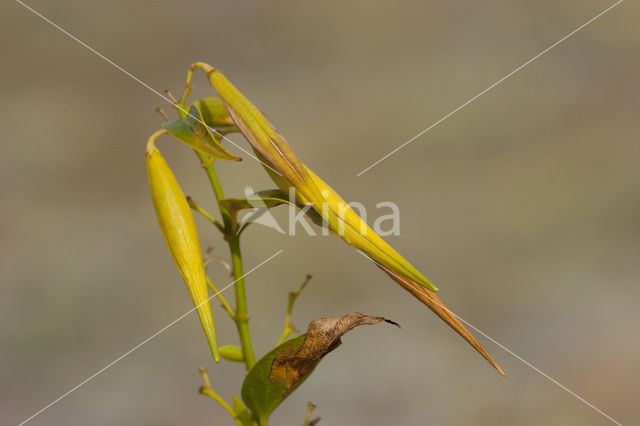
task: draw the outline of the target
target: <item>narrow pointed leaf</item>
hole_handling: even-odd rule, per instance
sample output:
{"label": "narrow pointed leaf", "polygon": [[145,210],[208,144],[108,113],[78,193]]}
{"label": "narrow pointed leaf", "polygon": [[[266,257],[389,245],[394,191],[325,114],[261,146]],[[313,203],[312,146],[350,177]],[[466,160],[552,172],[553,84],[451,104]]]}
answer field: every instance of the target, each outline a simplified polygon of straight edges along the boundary
{"label": "narrow pointed leaf", "polygon": [[220,201],[221,204],[229,209],[229,211],[237,211],[245,209],[254,209],[259,202],[259,207],[274,207],[283,204],[289,204],[291,205],[286,194],[279,190],[271,190],[259,191],[255,193],[255,197],[241,198],[227,198]]}

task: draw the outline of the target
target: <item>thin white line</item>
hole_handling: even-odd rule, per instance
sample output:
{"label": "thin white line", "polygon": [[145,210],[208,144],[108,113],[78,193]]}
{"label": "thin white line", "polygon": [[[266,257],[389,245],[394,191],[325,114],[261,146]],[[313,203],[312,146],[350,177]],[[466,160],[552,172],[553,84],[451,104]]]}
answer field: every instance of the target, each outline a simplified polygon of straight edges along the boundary
{"label": "thin white line", "polygon": [[[526,365],[579,400],[599,413],[617,425],[622,426],[622,424],[580,396],[570,389],[560,383],[552,377],[539,369],[523,358],[493,338],[488,335],[477,327],[465,320],[445,306],[430,298],[432,302],[444,309],[464,323],[468,326],[476,331]],[[382,266],[376,261],[360,250],[358,250],[359,253],[377,265]],[[384,268],[384,270],[389,272],[399,278],[400,278],[396,273],[388,268]]]}
{"label": "thin white line", "polygon": [[252,154],[213,128],[209,127],[202,121],[199,118],[192,115],[167,97],[114,62],[61,27],[53,22],[49,19],[20,0],[14,0],[57,29],[113,66],[126,75],[131,78],[150,91],[156,94],[166,101],[179,109],[217,134],[243,152],[270,169],[281,177],[281,173],[262,161]]}
{"label": "thin white line", "polygon": [[625,0],[620,0],[615,3],[585,23],[550,46],[520,66],[473,97],[458,107],[451,111],[443,117],[426,128],[413,137],[402,144],[398,147],[381,158],[357,174],[358,177],[389,157],[448,118],[480,97],[540,57],[576,33],[581,30],[606,13],[624,1]]}
{"label": "thin white line", "polygon": [[[493,84],[422,131],[356,175],[361,175],[410,143],[496,86],[588,25],[624,1],[620,0],[561,39]],[[93,379],[118,362],[196,310],[201,305],[198,305],[183,314],[175,320],[165,326],[81,382],[25,420],[17,426],[22,426],[79,388]],[[589,402],[572,391],[494,339],[444,306],[434,301],[438,305],[447,310],[467,325],[540,374],[616,424],[621,424]],[[20,4],[110,64],[137,82],[169,103],[175,105],[172,101],[150,86],[109,59],[20,0],[15,0]],[[205,303],[209,301],[234,284],[281,253],[282,249],[210,297]],[[214,132],[218,133],[223,138],[259,162],[279,174],[281,174],[226,137],[215,130],[210,128]],[[183,109],[179,108],[199,122],[206,126],[206,124]],[[375,263],[377,263],[363,252],[359,252]]]}
{"label": "thin white line", "polygon": [[99,375],[112,366],[169,328],[196,310],[201,305],[208,302],[241,279],[245,277],[284,251],[282,249],[277,252],[232,282],[210,297],[205,301],[186,312],[173,321],[163,327],[152,335],[145,339],[129,350],[121,355],[99,370],[88,377],[77,385],[73,387],[56,399],[48,404],[38,411],[26,419],[21,422],[18,426],[22,426],[40,414],[45,411],[70,394]]}

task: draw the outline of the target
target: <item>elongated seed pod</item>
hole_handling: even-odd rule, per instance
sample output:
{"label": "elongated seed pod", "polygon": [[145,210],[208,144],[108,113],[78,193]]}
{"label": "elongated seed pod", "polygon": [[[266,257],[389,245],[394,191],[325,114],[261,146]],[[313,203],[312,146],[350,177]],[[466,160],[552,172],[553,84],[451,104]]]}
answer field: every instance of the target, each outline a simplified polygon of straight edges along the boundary
{"label": "elongated seed pod", "polygon": [[302,163],[294,153],[286,140],[266,118],[220,71],[209,65],[201,63],[195,65],[204,69],[208,76],[210,83],[220,96],[235,124],[251,145],[259,158],[269,164],[265,168],[278,187],[284,191],[291,187],[295,188],[296,202],[310,205],[322,218],[328,228],[349,244],[357,248],[367,255],[399,284],[426,305],[465,339],[503,375],[502,370],[467,329],[462,322],[444,303],[434,292],[438,290],[429,280],[372,230],[367,225],[346,203],[339,194]]}
{"label": "elongated seed pod", "polygon": [[311,178],[320,190],[324,210],[319,212],[324,219],[329,215],[337,216],[337,228],[330,229],[347,243],[368,254],[373,260],[390,268],[409,278],[432,291],[437,291],[436,287],[422,274],[375,232],[363,221],[334,189],[327,184],[312,171],[306,168]]}
{"label": "elongated seed pod", "polygon": [[157,217],[163,236],[178,270],[186,285],[200,320],[215,362],[220,360],[206,281],[205,273],[200,244],[194,220],[186,198],[171,170],[159,150],[155,147],[153,140],[158,134],[149,139],[146,151],[146,164],[150,189]]}
{"label": "elongated seed pod", "polygon": [[286,140],[271,124],[264,116],[219,70],[209,66],[207,71],[210,82],[224,102],[230,115],[240,130],[260,156],[283,175],[273,180],[281,187],[286,186],[286,181],[295,188],[298,201],[310,204],[325,221],[330,229],[340,236],[343,240],[369,254],[380,263],[433,291],[438,290],[429,280],[364,223],[361,219],[334,190],[303,164],[295,154]]}

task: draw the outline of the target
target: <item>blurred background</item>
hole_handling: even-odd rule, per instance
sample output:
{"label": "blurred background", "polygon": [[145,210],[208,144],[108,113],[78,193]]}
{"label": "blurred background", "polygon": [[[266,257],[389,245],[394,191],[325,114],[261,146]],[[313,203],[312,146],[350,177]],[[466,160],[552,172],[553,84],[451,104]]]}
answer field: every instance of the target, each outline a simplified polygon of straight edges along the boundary
{"label": "blurred background", "polygon": [[[611,5],[612,1],[393,2],[121,1],[99,2],[30,0],[28,4],[157,90],[181,91],[188,65],[200,59],[218,67],[269,116],[304,161],[350,201],[361,201],[374,213],[376,202],[393,201],[401,208],[401,234],[386,239],[441,288],[441,296],[456,313],[625,425],[640,422],[639,308],[640,238],[640,75],[638,3],[625,2],[360,177],[355,174]],[[7,1],[3,6],[0,120],[3,132],[0,171],[0,416],[2,423],[17,424],[192,307],[159,232],[147,186],[144,159],[145,140],[164,121],[153,109],[159,105],[172,114],[167,103],[20,5]],[[314,401],[323,425],[605,425],[611,422],[485,338],[477,336],[509,375],[504,379],[448,327],[351,248],[334,237],[288,237],[256,225],[246,233],[243,246],[247,270],[283,248],[284,252],[247,277],[252,332],[259,355],[270,349],[281,331],[288,292],[297,288],[307,273],[315,276],[294,308],[294,324],[301,330],[314,318],[358,311],[390,318],[402,324],[402,330],[383,325],[361,328],[345,336],[342,347],[326,357],[309,380],[274,413],[273,425],[302,425],[307,401]],[[209,368],[214,388],[227,398],[240,392],[241,364],[212,364],[196,315],[191,314],[29,422],[34,425],[233,425],[219,405],[198,394],[200,365]],[[166,137],[158,143],[185,191],[213,212],[209,186],[191,150]],[[260,165],[229,144],[245,161],[218,167],[228,195],[242,195],[246,184],[257,190],[273,188]],[[227,248],[211,226],[197,218],[204,245],[213,247],[213,255],[228,260]],[[218,331],[223,344],[236,344],[236,330],[214,302]],[[193,100],[213,93],[201,74],[197,74]],[[232,281],[221,266],[209,270],[220,287]],[[286,220],[287,208],[279,206],[275,217]]]}

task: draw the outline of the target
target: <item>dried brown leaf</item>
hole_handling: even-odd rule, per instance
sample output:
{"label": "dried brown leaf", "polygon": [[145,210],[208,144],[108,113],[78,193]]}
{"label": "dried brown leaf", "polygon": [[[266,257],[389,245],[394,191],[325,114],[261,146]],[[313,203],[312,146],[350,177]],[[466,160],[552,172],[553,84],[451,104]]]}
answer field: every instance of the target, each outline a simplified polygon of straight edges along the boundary
{"label": "dried brown leaf", "polygon": [[307,332],[307,336],[302,345],[297,349],[286,347],[278,353],[272,365],[270,379],[275,382],[286,383],[287,391],[295,389],[299,381],[315,367],[321,358],[336,348],[341,344],[341,337],[347,332],[358,326],[376,324],[383,321],[398,325],[394,322],[381,317],[377,317],[356,313],[337,318],[319,318],[310,323]]}
{"label": "dried brown leaf", "polygon": [[383,321],[399,325],[382,317],[377,317],[356,313],[337,318],[319,318],[310,323],[306,334],[291,339],[278,346],[264,356],[254,365],[245,378],[242,388],[242,398],[260,425],[266,424],[272,411],[308,377],[323,357],[341,344],[341,337],[347,332],[358,326],[363,325],[375,324]]}

